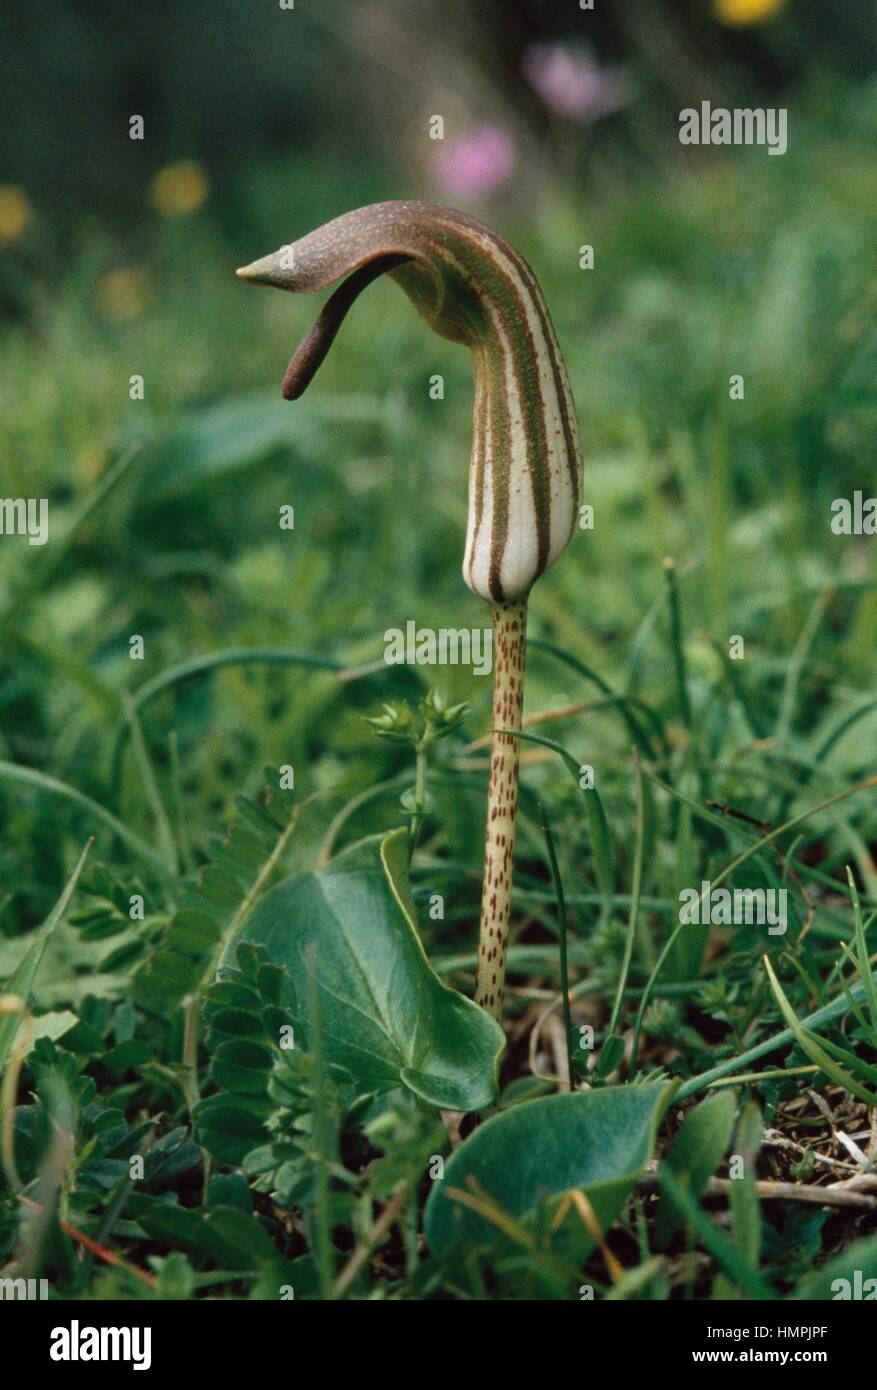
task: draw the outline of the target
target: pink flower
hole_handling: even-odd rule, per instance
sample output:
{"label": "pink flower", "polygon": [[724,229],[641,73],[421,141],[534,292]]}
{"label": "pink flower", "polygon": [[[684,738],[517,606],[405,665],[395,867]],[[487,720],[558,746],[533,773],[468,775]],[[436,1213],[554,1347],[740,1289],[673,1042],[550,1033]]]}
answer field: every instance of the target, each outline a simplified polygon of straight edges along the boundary
{"label": "pink flower", "polygon": [[481,126],[462,137],[438,148],[435,158],[435,173],[438,181],[446,193],[453,197],[486,196],[496,191],[508,180],[515,168],[516,152],[514,141],[507,130],[493,126]]}
{"label": "pink flower", "polygon": [[526,49],[522,63],[524,75],[547,109],[553,114],[588,123],[612,114],[624,107],[629,99],[628,85],[621,69],[617,67],[600,68],[586,48],[555,43],[535,43]]}

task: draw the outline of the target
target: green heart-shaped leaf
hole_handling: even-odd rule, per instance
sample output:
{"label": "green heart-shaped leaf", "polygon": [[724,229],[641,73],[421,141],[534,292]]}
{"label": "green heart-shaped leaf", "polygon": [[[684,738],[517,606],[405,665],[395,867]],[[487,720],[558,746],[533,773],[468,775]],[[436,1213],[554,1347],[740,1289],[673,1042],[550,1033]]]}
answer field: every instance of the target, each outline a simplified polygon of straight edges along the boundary
{"label": "green heart-shaped leaf", "polygon": [[263,897],[244,922],[236,940],[264,944],[276,964],[287,967],[295,983],[310,1047],[312,1032],[306,1010],[309,948],[313,948],[326,1060],[347,1070],[364,1090],[385,1091],[403,1084],[432,1105],[462,1111],[482,1109],[495,1099],[499,1058],[505,1043],[501,1028],[480,1007],[442,982],[431,967],[419,938],[407,870],[408,830],[400,829],[383,838],[363,841],[319,871],[285,881]]}
{"label": "green heart-shaped leaf", "polygon": [[650,1156],[657,1127],[675,1088],[674,1082],[625,1086],[550,1096],[521,1104],[487,1121],[455,1151],[429,1196],[425,1212],[425,1234],[430,1249],[437,1254],[460,1238],[473,1245],[488,1243],[497,1231],[489,1219],[455,1198],[453,1190],[489,1198],[514,1218],[524,1217],[542,1202],[574,1188],[584,1190],[604,1232],[612,1223]]}

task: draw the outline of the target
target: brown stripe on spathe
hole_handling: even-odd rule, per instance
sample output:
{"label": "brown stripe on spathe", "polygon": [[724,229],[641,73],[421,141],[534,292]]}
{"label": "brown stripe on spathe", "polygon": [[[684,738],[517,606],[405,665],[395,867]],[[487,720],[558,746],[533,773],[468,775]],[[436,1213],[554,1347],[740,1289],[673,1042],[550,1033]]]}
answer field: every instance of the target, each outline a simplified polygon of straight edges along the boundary
{"label": "brown stripe on spathe", "polygon": [[552,321],[534,273],[529,265],[510,244],[507,250],[518,266],[523,278],[529,281],[532,302],[540,319],[549,351],[564,437],[568,476],[574,493],[573,517],[579,497],[580,447],[573,417],[574,404],[567,374]]}
{"label": "brown stripe on spathe", "polygon": [[485,467],[490,469],[492,503],[490,559],[488,577],[489,592],[495,601],[502,601],[504,597],[501,578],[501,563],[508,537],[509,467],[502,459],[509,460],[511,456],[511,422],[509,402],[505,389],[504,359],[501,353],[492,353],[488,363],[488,379],[494,377],[494,388],[491,393],[493,434],[490,457],[485,459]]}
{"label": "brown stripe on spathe", "polygon": [[484,474],[488,439],[492,438],[493,426],[490,394],[485,388],[483,367],[476,375],[473,429],[473,443],[470,467],[470,510],[475,507],[469,522],[471,531],[468,553],[464,566],[464,574],[471,574],[474,562],[475,550],[483,519],[484,497]]}
{"label": "brown stripe on spathe", "polygon": [[[530,383],[522,386],[520,375],[517,371],[519,398],[536,408],[527,412],[531,427],[526,436],[528,464],[537,531],[537,568],[534,579],[546,569],[551,541],[551,490],[547,406],[542,388],[537,347],[526,314],[525,293],[539,321],[556,397],[564,438],[567,476],[574,493],[573,515],[578,497],[579,457],[577,443],[569,416],[570,396],[565,370],[551,322],[535,277],[527,262],[503,238],[495,237],[496,242],[520,277],[522,289],[497,260],[490,259],[489,264],[494,275],[502,283],[518,310],[517,322],[512,322],[508,314],[510,336],[519,330],[524,339],[523,351],[515,355],[515,366],[522,361],[530,371]],[[488,253],[479,245],[472,250],[481,262],[488,258]],[[541,440],[541,451],[537,445],[537,438]]]}
{"label": "brown stripe on spathe", "polygon": [[[566,400],[557,381],[556,345],[545,331],[545,319],[533,287],[535,280],[530,276],[531,283],[521,274],[521,284],[516,283],[507,270],[478,243],[470,248],[477,266],[487,266],[495,282],[501,284],[504,295],[494,293],[494,301],[501,306],[505,297],[503,319],[510,341],[509,350],[497,343],[496,354],[500,361],[502,390],[506,392],[505,366],[508,361],[517,387],[515,400],[509,402],[509,424],[506,445],[510,459],[512,433],[523,439],[536,525],[537,559],[535,578],[546,568],[551,541],[551,486],[546,404],[542,388],[538,346],[534,340],[527,312],[526,294],[543,329],[543,339],[555,386],[560,414],[565,415]],[[494,598],[501,599],[503,595],[500,573],[509,538],[508,531],[509,496],[506,491],[501,527],[495,509],[491,548],[490,588]],[[510,412],[516,405],[526,414],[528,427],[514,432]],[[514,270],[519,271],[522,263],[510,247],[503,247]]]}
{"label": "brown stripe on spathe", "polygon": [[[578,495],[579,459],[576,425],[568,380],[548,311],[532,269],[507,241],[470,215],[431,204],[410,201],[378,204],[349,213],[240,271],[242,278],[295,291],[316,291],[343,280],[288,365],[283,394],[297,398],[313,378],[353,301],[376,276],[389,271],[438,334],[471,347],[476,371],[476,415],[470,471],[469,536],[463,571],[470,588],[493,601],[523,595],[570,538]],[[492,500],[490,535],[484,535],[489,467]],[[559,534],[559,522],[569,511],[569,535]]]}

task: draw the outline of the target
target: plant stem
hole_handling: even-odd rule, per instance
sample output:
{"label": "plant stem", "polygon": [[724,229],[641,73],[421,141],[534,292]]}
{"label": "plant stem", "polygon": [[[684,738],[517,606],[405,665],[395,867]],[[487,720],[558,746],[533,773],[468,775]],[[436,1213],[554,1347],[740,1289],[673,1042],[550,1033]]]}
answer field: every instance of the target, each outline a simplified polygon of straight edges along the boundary
{"label": "plant stem", "polygon": [[526,640],[527,599],[490,604],[494,641],[494,673],[491,756],[485,837],[485,853],[475,999],[493,1018],[501,1017],[508,939],[518,791],[519,741],[513,734],[521,728]]}
{"label": "plant stem", "polygon": [[423,821],[426,795],[426,775],[427,757],[425,743],[421,739],[416,746],[416,770],[415,807],[410,824],[409,835],[409,864],[413,857],[419,839]]}

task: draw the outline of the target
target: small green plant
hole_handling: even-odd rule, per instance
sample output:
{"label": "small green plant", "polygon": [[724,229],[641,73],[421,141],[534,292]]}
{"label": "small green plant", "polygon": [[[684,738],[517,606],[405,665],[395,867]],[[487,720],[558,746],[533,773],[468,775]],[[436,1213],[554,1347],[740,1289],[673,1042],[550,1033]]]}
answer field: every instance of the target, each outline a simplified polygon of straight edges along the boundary
{"label": "small green plant", "polygon": [[384,714],[366,719],[378,735],[391,741],[410,745],[415,753],[416,763],[416,785],[402,794],[402,808],[411,813],[409,844],[409,860],[416,849],[425,816],[432,806],[427,786],[428,749],[460,727],[469,706],[465,702],[448,707],[439,692],[431,689],[423,699],[416,714],[404,703],[400,705],[384,704]]}
{"label": "small green plant", "polygon": [[365,287],[382,274],[390,273],[438,335],[469,346],[475,371],[475,399],[468,521],[462,574],[469,587],[489,603],[494,635],[493,719],[475,1000],[497,1019],[501,1015],[508,940],[518,792],[518,738],[522,720],[528,595],[533,584],[569,543],[577,518],[581,461],[574,407],[566,371],[539,284],[526,261],[487,225],[460,212],[422,202],[385,202],[351,212],[236,272],[247,281],[297,292],[319,291],[342,280],[289,362],[282,386],[285,399],[296,399],[304,392],[327,353],[350,306]]}

